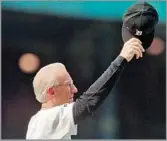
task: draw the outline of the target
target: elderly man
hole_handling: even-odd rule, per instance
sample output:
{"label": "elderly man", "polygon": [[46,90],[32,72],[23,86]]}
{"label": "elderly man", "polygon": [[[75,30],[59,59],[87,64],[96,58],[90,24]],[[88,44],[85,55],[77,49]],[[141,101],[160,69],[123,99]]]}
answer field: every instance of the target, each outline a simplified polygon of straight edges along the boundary
{"label": "elderly man", "polygon": [[117,80],[124,68],[127,63],[136,55],[136,59],[142,58],[142,52],[144,52],[141,41],[135,38],[132,38],[125,43],[118,57],[114,60],[103,74],[91,85],[87,91],[83,93],[83,95],[74,102],[73,100],[74,94],[78,91],[74,84],[72,79],[69,74],[64,65],[60,63],[56,63],[50,64],[40,69],[36,75],[33,82],[34,91],[36,98],[41,104],[41,108],[30,120],[26,137],[26,139],[71,139],[71,135],[77,135],[77,126],[78,122],[87,116],[92,114],[99,106],[109,94]]}
{"label": "elderly man", "polygon": [[155,26],[158,21],[158,15],[156,11],[152,6],[145,2],[143,3],[136,4],[129,8],[124,15],[122,30],[122,38],[125,43],[120,53],[117,58],[113,61],[103,74],[95,81],[83,95],[74,102],[73,100],[74,94],[78,91],[74,84],[72,79],[69,74],[64,65],[60,63],[56,63],[50,64],[40,69],[36,75],[33,82],[34,91],[36,98],[41,104],[41,108],[30,120],[26,137],[26,139],[71,139],[71,135],[77,135],[77,126],[78,122],[87,116],[92,114],[107,97],[114,86],[125,66],[136,54],[136,60],[143,56],[142,53],[143,52],[149,47],[152,42],[154,36]]}

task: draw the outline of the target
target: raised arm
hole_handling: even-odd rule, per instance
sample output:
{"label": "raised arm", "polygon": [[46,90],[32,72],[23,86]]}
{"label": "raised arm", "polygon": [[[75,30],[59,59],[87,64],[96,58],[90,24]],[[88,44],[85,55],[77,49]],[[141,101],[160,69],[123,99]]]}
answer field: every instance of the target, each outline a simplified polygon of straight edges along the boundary
{"label": "raised arm", "polygon": [[73,112],[74,122],[76,124],[85,117],[95,111],[99,106],[105,99],[107,97],[117,81],[121,73],[128,62],[132,59],[135,54],[137,59],[140,57],[142,57],[142,51],[144,51],[143,47],[141,46],[141,42],[137,39],[133,38],[124,44],[123,48],[119,56],[115,59],[101,76],[91,85],[87,91],[83,93],[83,95],[78,98],[74,104],[73,108]]}

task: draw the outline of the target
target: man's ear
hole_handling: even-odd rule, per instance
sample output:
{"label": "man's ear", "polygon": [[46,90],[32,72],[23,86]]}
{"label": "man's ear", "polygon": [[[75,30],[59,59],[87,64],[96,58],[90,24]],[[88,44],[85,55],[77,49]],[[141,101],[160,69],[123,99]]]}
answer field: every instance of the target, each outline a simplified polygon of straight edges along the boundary
{"label": "man's ear", "polygon": [[51,89],[50,87],[47,91],[48,94],[53,95],[54,94],[54,90],[52,86]]}

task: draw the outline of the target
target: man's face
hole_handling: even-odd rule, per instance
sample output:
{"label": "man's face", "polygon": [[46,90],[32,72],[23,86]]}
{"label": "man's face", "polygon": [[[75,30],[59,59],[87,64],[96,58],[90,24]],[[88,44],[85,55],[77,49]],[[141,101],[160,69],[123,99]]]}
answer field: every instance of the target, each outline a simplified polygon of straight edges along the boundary
{"label": "man's face", "polygon": [[74,94],[78,92],[78,91],[74,84],[73,85],[73,81],[72,79],[68,73],[67,73],[59,80],[60,84],[59,85],[55,87],[56,92],[56,96],[59,100],[61,104],[68,103],[69,103],[73,102]]}

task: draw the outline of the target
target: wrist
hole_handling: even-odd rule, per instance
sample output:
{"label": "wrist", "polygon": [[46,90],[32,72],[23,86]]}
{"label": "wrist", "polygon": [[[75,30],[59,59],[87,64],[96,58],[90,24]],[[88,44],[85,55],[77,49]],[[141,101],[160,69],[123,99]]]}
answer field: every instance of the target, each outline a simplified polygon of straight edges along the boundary
{"label": "wrist", "polygon": [[121,54],[119,56],[121,57],[128,62],[130,61],[128,58]]}
{"label": "wrist", "polygon": [[120,56],[117,56],[115,60],[112,62],[114,66],[119,67],[124,67],[128,62],[124,57],[119,55]]}

